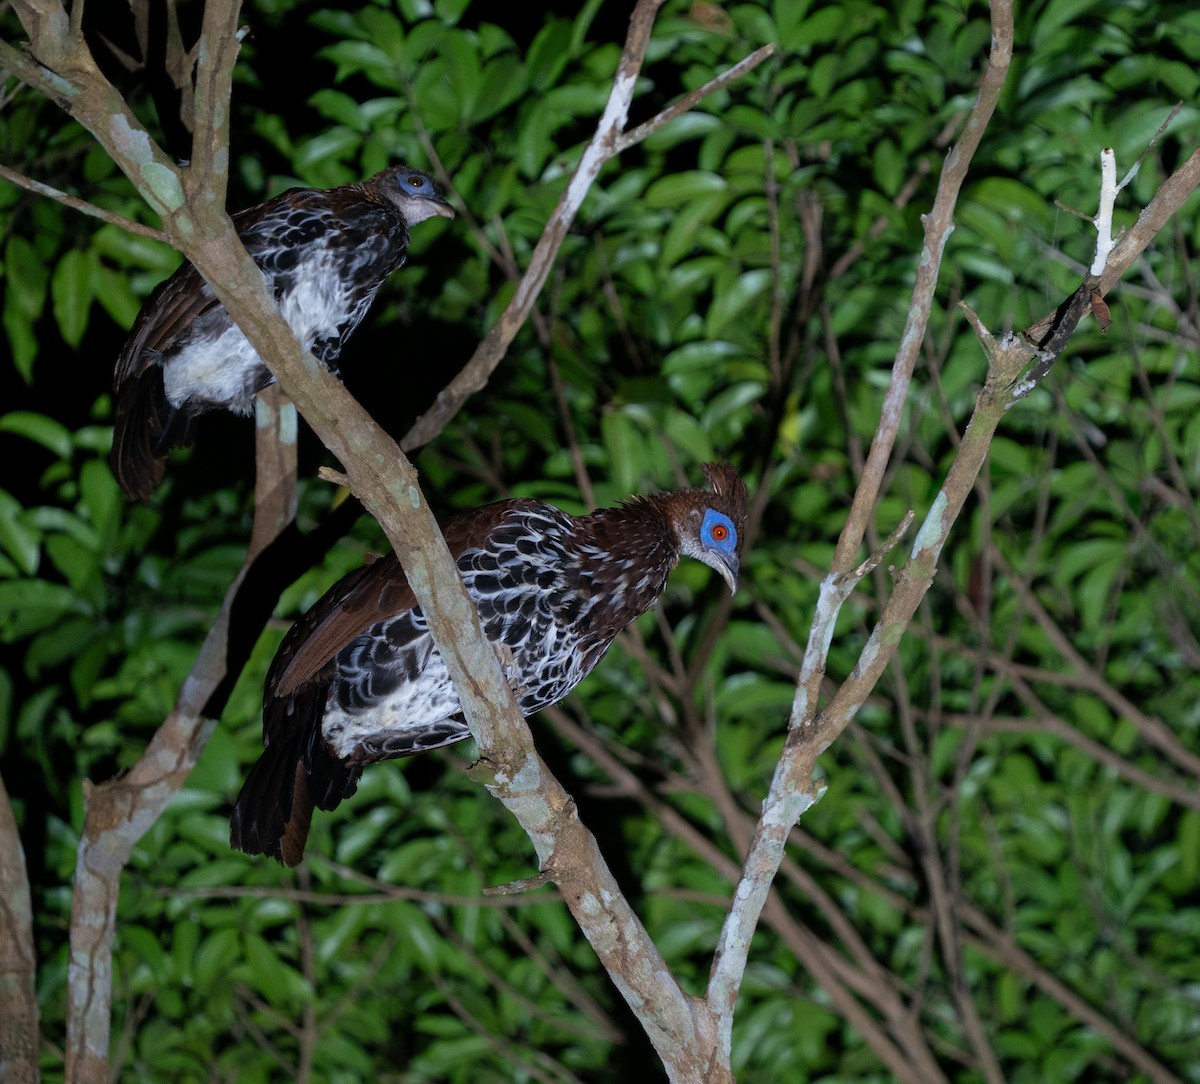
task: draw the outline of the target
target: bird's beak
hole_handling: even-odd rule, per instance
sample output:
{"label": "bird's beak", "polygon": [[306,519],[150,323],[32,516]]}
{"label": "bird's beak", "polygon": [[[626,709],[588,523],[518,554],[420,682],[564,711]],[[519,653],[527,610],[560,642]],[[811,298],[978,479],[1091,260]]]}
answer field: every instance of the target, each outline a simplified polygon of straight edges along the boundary
{"label": "bird's beak", "polygon": [[736,592],[739,576],[739,561],[737,555],[732,553],[727,555],[719,555],[718,562],[713,566],[722,577],[728,586],[732,595]]}
{"label": "bird's beak", "polygon": [[451,219],[455,218],[455,212],[452,206],[442,197],[439,197],[433,201],[433,211],[435,215]]}

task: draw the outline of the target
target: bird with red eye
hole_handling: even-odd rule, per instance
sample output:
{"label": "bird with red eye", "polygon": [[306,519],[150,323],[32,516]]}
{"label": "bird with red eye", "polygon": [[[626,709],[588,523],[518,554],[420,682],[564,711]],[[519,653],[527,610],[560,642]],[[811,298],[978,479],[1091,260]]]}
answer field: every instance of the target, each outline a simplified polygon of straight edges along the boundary
{"label": "bird with red eye", "polygon": [[[521,712],[527,716],[560,701],[599,663],[618,633],[657,602],[682,555],[692,557],[718,572],[732,592],[737,588],[747,507],[746,488],[730,464],[705,464],[708,486],[634,497],[617,506],[574,517],[545,502],[526,499],[502,501],[453,518],[443,532],[490,642],[503,646],[509,675]],[[231,845],[249,853],[265,853],[293,866],[302,858],[314,808],[329,810],[354,793],[364,765],[448,746],[470,736],[453,684],[397,559],[391,554],[342,578],[287,633],[268,672],[264,697],[264,752],[246,777],[232,817]]]}

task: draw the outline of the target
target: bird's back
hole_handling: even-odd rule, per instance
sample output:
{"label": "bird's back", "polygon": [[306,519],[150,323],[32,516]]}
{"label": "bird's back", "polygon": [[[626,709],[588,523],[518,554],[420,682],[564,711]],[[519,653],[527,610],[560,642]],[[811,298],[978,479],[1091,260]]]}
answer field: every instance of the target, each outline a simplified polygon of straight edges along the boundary
{"label": "bird's back", "polygon": [[[296,336],[328,364],[336,359],[343,341],[362,319],[381,284],[404,263],[408,241],[407,225],[395,206],[364,196],[359,185],[330,190],[294,189],[232,216],[240,239],[267,279]],[[118,387],[153,366],[168,365],[179,374],[168,380],[168,398],[178,407],[181,393],[191,388],[188,353],[202,351],[201,341],[215,343],[235,326],[207,283],[187,261],[154,292],[143,307],[118,360],[113,381]],[[196,390],[197,406],[230,406],[217,394]],[[252,350],[244,362],[255,366],[266,381],[270,375]],[[240,412],[247,413],[250,404],[239,402]]]}

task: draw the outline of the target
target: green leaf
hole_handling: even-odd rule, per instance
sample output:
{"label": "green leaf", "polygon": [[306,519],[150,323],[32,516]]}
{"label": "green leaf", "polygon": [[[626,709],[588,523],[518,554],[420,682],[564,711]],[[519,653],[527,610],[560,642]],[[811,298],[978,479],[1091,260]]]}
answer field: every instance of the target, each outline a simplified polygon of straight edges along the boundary
{"label": "green leaf", "polygon": [[644,199],[647,206],[654,208],[670,207],[677,210],[683,205],[696,197],[724,192],[728,186],[726,179],[718,174],[696,170],[669,175],[656,182],[646,191]]}
{"label": "green leaf", "polygon": [[5,289],[3,319],[17,371],[27,381],[31,380],[33,362],[37,355],[38,343],[33,327],[44,306],[48,277],[43,260],[28,241],[19,236],[11,235],[6,246],[4,260]]}
{"label": "green leaf", "polygon": [[814,36],[814,28],[806,23],[807,14],[812,4],[806,0],[774,0],[772,6],[779,44],[782,48],[792,52],[797,52],[809,47],[818,40]]}
{"label": "green leaf", "polygon": [[8,492],[0,490],[0,545],[13,559],[20,571],[29,577],[36,573],[40,557],[41,533],[34,524],[30,523],[19,502]]}
{"label": "green leaf", "polygon": [[709,310],[706,325],[706,333],[710,339],[720,339],[728,337],[730,325],[742,315],[745,309],[758,299],[768,298],[773,275],[767,268],[745,271],[732,284],[721,292]]}
{"label": "green leaf", "polygon": [[66,586],[39,580],[0,581],[0,639],[9,642],[50,626],[66,615],[79,611],[78,600],[73,591]]}
{"label": "green leaf", "polygon": [[87,328],[93,292],[96,258],[91,250],[74,248],[67,251],[57,265],[51,283],[54,314],[64,341],[72,347],[78,346]]}
{"label": "green leaf", "polygon": [[538,90],[554,85],[572,55],[572,43],[573,29],[570,23],[560,19],[551,18],[539,31],[530,46],[525,59],[531,85]]}
{"label": "green leaf", "polygon": [[72,439],[70,430],[55,419],[32,411],[12,411],[0,416],[0,432],[12,433],[41,444],[61,459],[69,458],[72,451]]}
{"label": "green leaf", "polygon": [[108,464],[98,460],[89,460],[83,464],[80,476],[80,492],[91,521],[102,539],[106,540],[106,545],[110,545],[115,538],[120,526],[121,513],[124,506],[122,495]]}
{"label": "green leaf", "polygon": [[283,962],[276,947],[269,944],[261,937],[252,933],[242,933],[246,961],[249,966],[251,980],[257,990],[277,1003],[281,1001],[294,1004],[308,1000],[312,994],[311,987],[297,971]]}

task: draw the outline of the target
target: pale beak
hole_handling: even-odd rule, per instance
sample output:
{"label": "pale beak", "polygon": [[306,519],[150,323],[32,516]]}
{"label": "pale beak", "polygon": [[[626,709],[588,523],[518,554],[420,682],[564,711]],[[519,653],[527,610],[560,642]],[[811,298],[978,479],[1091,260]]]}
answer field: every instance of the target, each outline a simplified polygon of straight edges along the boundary
{"label": "pale beak", "polygon": [[720,554],[714,568],[722,577],[730,589],[731,595],[735,593],[739,577],[739,561],[736,553]]}
{"label": "pale beak", "polygon": [[435,215],[451,219],[455,218],[455,212],[452,206],[440,196],[432,201],[433,205],[432,210]]}

